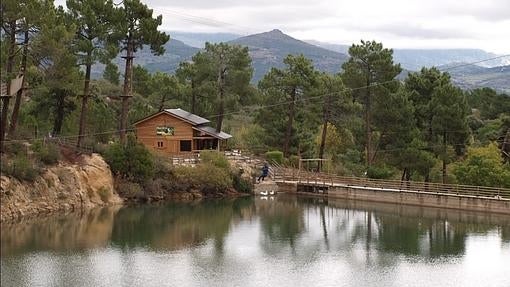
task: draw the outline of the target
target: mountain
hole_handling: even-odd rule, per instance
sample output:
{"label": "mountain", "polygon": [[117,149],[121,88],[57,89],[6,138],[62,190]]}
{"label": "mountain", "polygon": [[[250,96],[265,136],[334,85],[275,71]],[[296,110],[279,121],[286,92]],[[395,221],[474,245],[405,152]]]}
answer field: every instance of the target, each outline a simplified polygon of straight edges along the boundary
{"label": "mountain", "polygon": [[[151,72],[159,71],[169,73],[174,73],[180,62],[191,60],[191,57],[201,49],[184,44],[183,42],[176,39],[172,39],[165,44],[165,53],[160,56],[154,56],[150,51],[149,47],[144,47],[144,49],[138,51],[135,56],[134,63],[136,65],[141,65]],[[93,65],[92,74],[92,78],[101,78],[104,69],[104,65],[100,64]],[[117,57],[113,62],[117,64],[122,75],[124,71],[125,61],[120,57],[123,55],[118,55]]]}
{"label": "mountain", "polygon": [[293,38],[283,33],[282,31],[276,29],[271,31],[263,33],[251,35],[233,40],[228,43],[230,43],[248,47],[254,69],[254,75],[252,81],[257,83],[272,67],[283,68],[283,59],[289,54],[297,55],[302,54],[313,61],[314,66],[319,70],[331,73],[335,73],[340,72],[341,64],[348,59],[347,55],[319,47]]}
{"label": "mountain", "polygon": [[[171,39],[165,46],[166,52],[161,56],[153,56],[148,47],[137,52],[134,64],[143,66],[151,72],[160,71],[170,73],[174,73],[180,62],[188,61],[201,49],[188,45],[194,41],[196,45],[200,46],[207,41],[215,43],[229,40],[229,43],[242,45],[248,47],[254,69],[254,76],[251,82],[257,82],[273,67],[283,67],[283,59],[289,54],[302,54],[313,61],[315,67],[322,71],[333,73],[340,72],[341,64],[348,59],[347,55],[336,51],[347,51],[349,46],[324,43],[312,41],[315,45],[295,39],[278,30],[273,30],[268,32],[237,38],[236,34],[220,33],[195,33],[171,32]],[[493,57],[496,55],[477,49],[434,49],[430,50],[422,49],[394,49],[395,62],[400,62],[405,71],[398,78],[403,80],[409,72],[418,70],[423,66],[437,66],[441,69],[447,69],[455,65],[455,69],[447,70],[451,75],[454,83],[464,89],[471,89],[479,87],[489,87],[510,94],[510,58],[504,58],[482,63],[490,66],[486,67],[464,64]],[[101,78],[105,65],[93,65],[92,78]],[[124,70],[124,62],[120,55],[113,61],[118,64],[122,75]],[[187,44],[176,37],[186,38]],[[501,64],[495,67],[490,65]]]}
{"label": "mountain", "polygon": [[[445,65],[453,63],[464,63],[480,61],[481,60],[497,57],[498,55],[479,49],[394,49],[394,61],[400,63],[405,70],[418,71],[423,67],[428,67]],[[308,43],[322,47],[336,52],[348,54],[349,45],[334,44],[316,41],[314,40],[307,40]],[[480,63],[477,65],[484,67],[495,67],[499,66],[510,65],[510,60],[507,58],[500,58],[489,61]]]}
{"label": "mountain", "polygon": [[489,87],[504,93],[510,95],[510,65],[489,68],[470,65],[462,66],[462,64],[455,64],[447,65],[439,67],[441,69],[446,69],[452,66],[461,66],[460,67],[446,71],[452,76],[452,82],[463,89],[471,89],[483,87]]}
{"label": "mountain", "polygon": [[223,42],[227,42],[241,37],[241,35],[229,33],[191,33],[179,31],[169,31],[168,34],[171,35],[171,39],[178,39],[188,46],[199,48],[204,48],[206,42],[215,43]]}

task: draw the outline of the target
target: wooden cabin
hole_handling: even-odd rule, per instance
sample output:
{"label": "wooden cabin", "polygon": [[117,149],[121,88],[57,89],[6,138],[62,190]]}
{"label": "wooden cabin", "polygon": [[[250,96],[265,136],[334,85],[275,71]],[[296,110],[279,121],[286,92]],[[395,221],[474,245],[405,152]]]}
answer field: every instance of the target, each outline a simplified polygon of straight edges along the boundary
{"label": "wooden cabin", "polygon": [[179,109],[166,109],[146,117],[134,123],[136,135],[139,142],[143,143],[147,148],[163,154],[174,155],[198,152],[202,150],[221,150],[225,148],[227,140],[233,136],[223,132],[216,132],[216,129],[210,126],[210,121],[204,118],[178,108]]}

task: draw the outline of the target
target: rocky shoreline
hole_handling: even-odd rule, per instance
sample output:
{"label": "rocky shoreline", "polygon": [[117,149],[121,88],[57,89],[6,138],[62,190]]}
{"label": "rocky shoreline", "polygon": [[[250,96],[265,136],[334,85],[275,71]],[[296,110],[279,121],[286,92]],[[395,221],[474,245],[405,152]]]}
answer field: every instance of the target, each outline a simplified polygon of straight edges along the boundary
{"label": "rocky shoreline", "polygon": [[1,175],[0,180],[0,221],[13,220],[58,212],[67,212],[82,209],[88,209],[99,206],[122,204],[124,202],[115,191],[113,177],[108,165],[97,153],[90,155],[83,155],[74,163],[62,163],[48,168],[32,182],[22,182],[17,179]]}
{"label": "rocky shoreline", "polygon": [[174,186],[175,190],[157,194],[148,194],[142,197],[128,197],[117,191],[123,188],[118,186],[119,180],[115,179],[108,165],[100,155],[96,154],[80,155],[73,163],[63,162],[47,168],[32,182],[21,181],[16,178],[0,175],[0,222],[15,221],[53,214],[71,212],[91,209],[95,207],[128,204],[152,203],[170,201],[197,201],[202,199],[247,196],[250,194],[237,192],[233,189],[224,190],[220,193],[204,193],[197,189],[181,186]]}

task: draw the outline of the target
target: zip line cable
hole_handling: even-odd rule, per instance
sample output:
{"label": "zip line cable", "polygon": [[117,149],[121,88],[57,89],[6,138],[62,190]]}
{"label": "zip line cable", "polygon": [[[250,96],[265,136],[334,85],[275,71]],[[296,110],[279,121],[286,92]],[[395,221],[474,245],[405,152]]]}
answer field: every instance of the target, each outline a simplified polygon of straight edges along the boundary
{"label": "zip line cable", "polygon": [[[258,110],[268,108],[289,104],[293,102],[303,101],[307,101],[315,99],[320,99],[326,96],[335,95],[378,86],[401,80],[395,79],[373,84],[372,85],[364,86],[353,88],[347,88],[340,91],[332,92],[311,97],[298,99],[294,101],[286,101],[273,104],[260,106],[256,107],[251,107],[249,112],[254,112]],[[496,57],[489,58],[470,63],[465,63],[460,65],[449,67],[441,71],[448,71],[456,68],[461,67],[468,65],[474,65],[474,63],[479,63],[488,61],[499,58],[506,57],[510,56],[510,54]],[[229,112],[221,114],[209,115],[208,118],[213,118],[218,117],[222,115],[224,116],[237,114],[242,113],[246,113],[247,111],[243,109],[242,110]],[[112,134],[118,133],[122,130],[117,129],[117,130],[95,133],[83,134],[84,137],[89,136]],[[23,142],[29,140],[42,140],[48,137],[40,137],[38,138],[31,138],[20,140],[5,140],[4,143],[15,142]],[[80,135],[66,135],[64,136],[58,136],[54,138],[68,139],[69,138],[75,138]],[[137,130],[133,128],[129,128],[122,131],[132,131]]]}

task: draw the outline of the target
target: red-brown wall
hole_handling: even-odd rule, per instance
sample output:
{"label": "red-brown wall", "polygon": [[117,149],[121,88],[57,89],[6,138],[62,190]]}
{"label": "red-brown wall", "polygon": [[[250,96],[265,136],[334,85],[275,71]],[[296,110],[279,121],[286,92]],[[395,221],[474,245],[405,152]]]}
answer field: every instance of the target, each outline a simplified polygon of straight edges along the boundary
{"label": "red-brown wall", "polygon": [[[135,125],[135,129],[138,141],[144,144],[148,148],[159,153],[170,154],[176,154],[181,153],[180,148],[180,140],[192,140],[192,148],[194,151],[193,140],[193,130],[191,124],[168,114],[162,113],[139,123]],[[169,126],[174,128],[174,135],[170,136],[156,135],[156,129],[159,126]],[[158,147],[158,142],[163,142],[163,147]]]}

